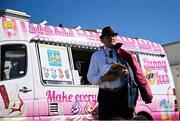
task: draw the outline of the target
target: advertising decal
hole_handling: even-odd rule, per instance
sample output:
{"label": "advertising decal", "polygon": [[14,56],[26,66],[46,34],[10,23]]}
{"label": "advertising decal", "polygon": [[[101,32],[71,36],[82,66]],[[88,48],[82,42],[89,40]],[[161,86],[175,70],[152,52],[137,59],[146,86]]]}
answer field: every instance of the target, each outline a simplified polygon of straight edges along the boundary
{"label": "advertising decal", "polygon": [[70,69],[68,57],[67,48],[65,47],[56,46],[48,45],[39,44],[39,48],[41,64],[42,66],[43,80],[48,80],[65,81],[72,81],[71,71]]}

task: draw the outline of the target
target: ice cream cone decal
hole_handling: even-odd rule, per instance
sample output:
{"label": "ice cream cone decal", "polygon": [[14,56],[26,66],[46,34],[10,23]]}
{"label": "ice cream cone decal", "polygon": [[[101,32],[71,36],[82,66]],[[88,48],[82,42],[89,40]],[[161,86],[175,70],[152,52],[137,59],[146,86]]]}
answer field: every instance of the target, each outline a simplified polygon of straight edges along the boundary
{"label": "ice cream cone decal", "polygon": [[[17,91],[18,95],[13,98],[12,99],[8,97],[13,95],[8,95],[7,91],[4,85],[0,85],[0,93],[2,97],[4,104],[4,108],[3,106],[0,110],[0,117],[7,117],[18,116],[22,115],[24,111],[23,109],[23,105],[24,105],[23,101],[20,97],[19,95],[19,91]],[[17,100],[19,101],[16,101]]]}
{"label": "ice cream cone decal", "polygon": [[6,110],[9,106],[9,102],[10,103],[8,95],[6,89],[4,85],[0,85],[0,94],[1,94]]}
{"label": "ice cream cone decal", "polygon": [[19,95],[18,93],[18,98],[20,102],[19,103],[18,107],[17,108],[15,102],[14,105],[11,109],[12,109],[12,112],[18,111],[22,112],[21,111],[23,104],[24,104],[22,100],[19,96]]}

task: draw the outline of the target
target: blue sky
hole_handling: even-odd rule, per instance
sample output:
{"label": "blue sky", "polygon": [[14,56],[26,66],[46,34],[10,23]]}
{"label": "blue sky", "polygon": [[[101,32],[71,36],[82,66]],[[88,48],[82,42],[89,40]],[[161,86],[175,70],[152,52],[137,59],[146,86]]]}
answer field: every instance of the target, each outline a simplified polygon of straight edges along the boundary
{"label": "blue sky", "polygon": [[37,23],[43,20],[47,20],[49,25],[57,26],[61,23],[63,26],[72,28],[79,25],[84,29],[101,29],[109,24],[114,30],[114,31],[118,32],[120,36],[124,36],[132,38],[141,38],[146,39],[157,42],[161,44],[165,44],[176,41],[180,41],[180,0],[50,0],[5,0],[0,0],[0,9],[5,9],[5,8],[17,10],[21,11],[26,12],[31,15],[30,22]]}

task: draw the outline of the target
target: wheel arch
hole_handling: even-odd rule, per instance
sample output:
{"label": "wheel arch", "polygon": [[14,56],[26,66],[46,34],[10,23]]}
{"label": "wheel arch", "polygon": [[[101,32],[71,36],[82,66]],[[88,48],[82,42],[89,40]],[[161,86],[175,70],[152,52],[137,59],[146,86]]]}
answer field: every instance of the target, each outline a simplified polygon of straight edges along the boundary
{"label": "wheel arch", "polygon": [[152,110],[148,107],[144,105],[140,105],[140,106],[135,107],[135,111],[136,115],[139,115],[144,116],[150,120],[153,120],[153,116],[150,114],[152,114]]}

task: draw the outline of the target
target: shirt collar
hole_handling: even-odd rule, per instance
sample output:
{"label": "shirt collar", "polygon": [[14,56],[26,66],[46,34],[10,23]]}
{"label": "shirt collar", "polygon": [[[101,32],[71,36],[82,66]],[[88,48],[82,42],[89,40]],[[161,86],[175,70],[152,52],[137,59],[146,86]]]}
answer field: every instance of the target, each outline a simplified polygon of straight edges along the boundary
{"label": "shirt collar", "polygon": [[105,46],[103,47],[106,53],[110,53],[109,52],[111,49],[114,53],[115,51],[116,50]]}

